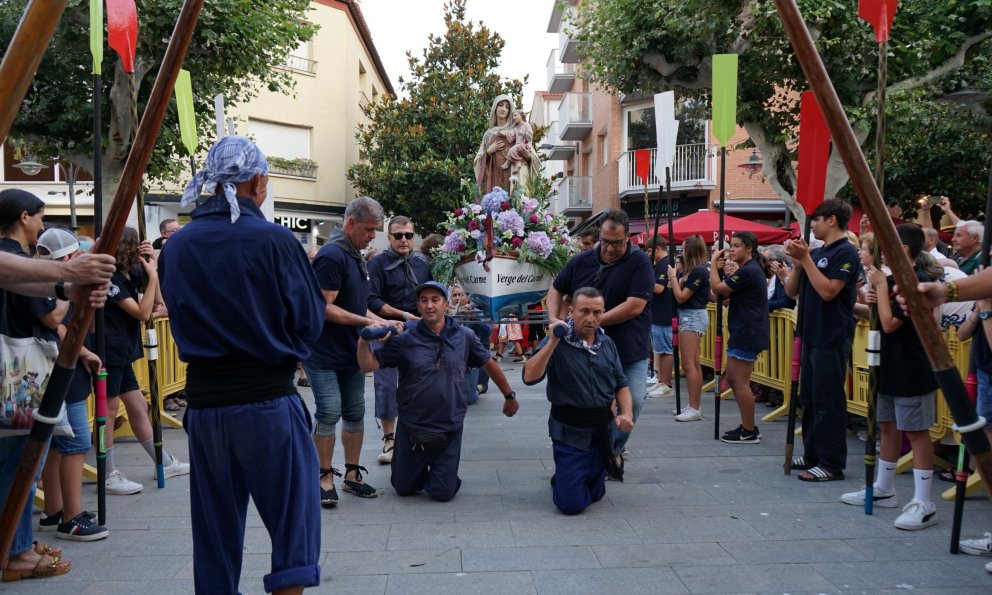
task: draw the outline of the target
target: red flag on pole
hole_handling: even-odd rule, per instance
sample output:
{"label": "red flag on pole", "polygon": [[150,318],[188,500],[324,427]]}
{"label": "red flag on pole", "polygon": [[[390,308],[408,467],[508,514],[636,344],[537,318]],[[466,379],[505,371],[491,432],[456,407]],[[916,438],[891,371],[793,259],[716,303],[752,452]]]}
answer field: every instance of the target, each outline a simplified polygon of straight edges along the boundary
{"label": "red flag on pole", "polygon": [[898,0],[859,0],[858,11],[858,16],[862,19],[872,24],[876,35],[876,43],[881,43],[887,41],[891,30],[898,4]]}
{"label": "red flag on pole", "polygon": [[641,179],[644,186],[648,185],[648,181],[650,169],[651,153],[651,149],[640,149],[634,151],[635,161],[635,176]]}
{"label": "red flag on pole", "polygon": [[799,147],[799,160],[797,176],[797,201],[802,205],[807,216],[811,216],[817,207],[824,201],[825,185],[831,139],[829,129],[812,91],[805,91],[801,96]]}
{"label": "red flag on pole", "polygon": [[108,45],[119,54],[125,73],[135,73],[134,60],[136,51],[137,29],[138,24],[136,8],[134,0],[106,0],[108,31]]}

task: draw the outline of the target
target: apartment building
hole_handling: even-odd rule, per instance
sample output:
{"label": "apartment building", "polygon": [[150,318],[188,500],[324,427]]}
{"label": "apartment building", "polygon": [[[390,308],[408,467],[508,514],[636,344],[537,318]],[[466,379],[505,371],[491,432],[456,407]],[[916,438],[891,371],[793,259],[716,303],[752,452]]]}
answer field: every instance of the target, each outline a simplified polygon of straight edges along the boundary
{"label": "apartment building", "polygon": [[[558,33],[558,47],[551,49],[547,63],[547,90],[535,94],[531,117],[534,123],[550,127],[539,148],[549,163],[560,164],[561,172],[553,207],[556,212],[572,217],[576,224],[608,207],[623,208],[631,217],[631,233],[639,233],[645,229],[645,193],[648,219],[654,218],[658,195],[665,183],[665,171],[655,169],[656,139],[653,97],[647,94],[616,95],[596,86],[580,76],[579,42],[571,33],[567,24],[574,17],[577,0],[556,3],[549,20],[548,33]],[[677,101],[676,117],[680,120],[675,160],[670,171],[673,196],[672,215],[678,217],[704,209],[715,209],[719,199],[719,148],[708,119],[700,116],[690,103]],[[784,220],[785,205],[760,174],[760,155],[754,150],[728,150],[726,166],[726,211],[740,217],[773,223]],[[635,174],[634,150],[649,149],[651,164],[647,188]],[[746,131],[739,128],[727,147],[732,147],[747,139]],[[661,216],[667,215],[667,205],[663,199]]]}

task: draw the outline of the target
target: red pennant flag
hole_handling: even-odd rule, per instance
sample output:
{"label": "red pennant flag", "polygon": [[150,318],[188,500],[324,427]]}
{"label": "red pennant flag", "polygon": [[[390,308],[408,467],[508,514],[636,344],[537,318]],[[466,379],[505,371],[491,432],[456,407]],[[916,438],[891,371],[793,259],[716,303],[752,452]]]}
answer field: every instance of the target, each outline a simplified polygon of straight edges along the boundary
{"label": "red pennant flag", "polygon": [[873,25],[876,37],[876,43],[881,43],[888,40],[897,8],[898,0],[859,0],[858,12],[858,16]]}
{"label": "red pennant flag", "polygon": [[648,185],[648,181],[650,169],[651,155],[651,150],[649,149],[634,150],[635,162],[635,176],[641,179],[644,186]]}
{"label": "red pennant flag", "polygon": [[824,200],[825,184],[830,148],[830,132],[812,90],[802,93],[801,100],[798,168],[797,177],[797,201],[802,205],[807,216],[811,216],[814,211]]}
{"label": "red pennant flag", "polygon": [[108,45],[119,54],[125,73],[135,73],[134,60],[136,51],[137,29],[138,25],[136,8],[134,0],[106,0],[108,29]]}

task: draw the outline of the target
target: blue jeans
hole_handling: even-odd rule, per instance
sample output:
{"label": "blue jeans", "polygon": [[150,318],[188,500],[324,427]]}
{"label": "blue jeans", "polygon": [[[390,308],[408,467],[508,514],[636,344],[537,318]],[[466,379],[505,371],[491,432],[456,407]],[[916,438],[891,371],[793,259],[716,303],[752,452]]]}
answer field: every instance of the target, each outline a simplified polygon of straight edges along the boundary
{"label": "blue jeans", "polygon": [[[7,436],[0,438],[0,511],[6,505],[6,501],[11,489],[20,461],[29,439],[26,434],[16,436]],[[28,496],[27,503],[20,517],[11,547],[9,556],[13,557],[21,554],[32,548],[33,538],[32,508],[35,492],[35,485],[33,481]],[[48,449],[44,448],[42,452],[42,458],[39,464],[37,480],[43,468]]]}
{"label": "blue jeans", "polygon": [[315,435],[320,436],[334,436],[337,422],[343,418],[342,432],[363,432],[365,409],[364,395],[365,375],[359,370],[338,371],[305,366],[316,404],[316,424]]}
{"label": "blue jeans", "polygon": [[976,413],[986,419],[986,428],[992,429],[992,376],[988,373],[977,369],[976,373],[978,381],[977,390]]}
{"label": "blue jeans", "polygon": [[850,343],[830,348],[803,347],[802,355],[800,403],[802,408],[802,429],[805,459],[809,464],[820,466],[832,473],[841,472],[845,469],[847,453],[846,428],[846,399],[845,386],[847,369],[850,356]]}
{"label": "blue jeans", "polygon": [[91,434],[85,401],[66,404],[66,415],[75,436],[71,438],[63,436],[53,436],[50,445],[63,455],[85,454],[89,451],[91,443]]}
{"label": "blue jeans", "polygon": [[[648,358],[631,362],[623,365],[623,372],[626,377],[632,400],[632,415],[634,423],[637,422],[647,391],[647,380]],[[614,423],[610,425],[614,436],[614,453],[621,454],[630,436],[631,432],[621,432]]]}

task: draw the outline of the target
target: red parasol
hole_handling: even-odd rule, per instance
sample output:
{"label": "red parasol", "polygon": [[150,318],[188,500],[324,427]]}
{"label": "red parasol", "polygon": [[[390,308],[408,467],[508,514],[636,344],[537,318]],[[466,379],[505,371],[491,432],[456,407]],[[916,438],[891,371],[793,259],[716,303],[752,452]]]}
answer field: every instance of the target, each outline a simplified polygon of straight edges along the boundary
{"label": "red parasol", "polygon": [[[716,242],[719,234],[719,213],[711,211],[700,211],[693,214],[674,220],[673,231],[675,242],[681,242],[691,235],[701,235],[707,244]],[[773,244],[780,243],[794,236],[791,230],[777,228],[732,216],[724,215],[724,230],[727,235],[740,231],[749,231],[756,234],[759,244]],[[650,236],[649,229],[635,237],[635,242],[639,239],[643,240]],[[660,226],[656,229],[664,238],[668,236],[667,230],[664,226]]]}

